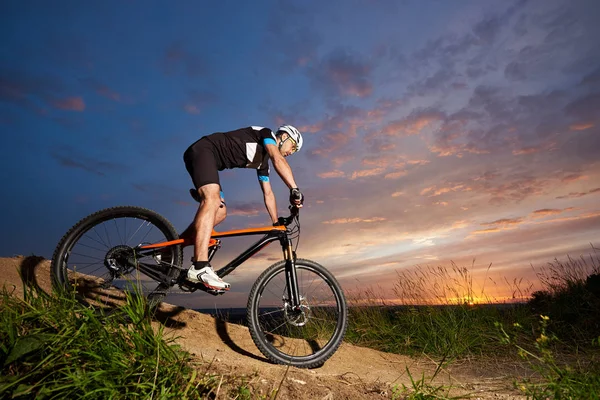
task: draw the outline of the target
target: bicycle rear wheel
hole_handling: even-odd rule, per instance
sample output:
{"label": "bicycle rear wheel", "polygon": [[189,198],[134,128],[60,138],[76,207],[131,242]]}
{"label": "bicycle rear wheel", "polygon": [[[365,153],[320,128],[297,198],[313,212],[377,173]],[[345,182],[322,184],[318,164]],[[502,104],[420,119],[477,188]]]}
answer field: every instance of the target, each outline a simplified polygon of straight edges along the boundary
{"label": "bicycle rear wheel", "polygon": [[52,280],[55,287],[62,289],[75,287],[78,299],[83,303],[106,308],[114,308],[123,304],[125,299],[125,291],[146,297],[153,308],[161,302],[171,285],[170,280],[176,277],[182,262],[182,249],[180,245],[171,246],[156,250],[139,251],[136,247],[141,244],[158,243],[177,239],[178,235],[171,223],[154,211],[139,207],[125,206],[105,209],[92,214],[78,222],[63,236],[54,253],[51,268]]}
{"label": "bicycle rear wheel", "polygon": [[322,266],[310,260],[298,259],[296,263],[296,272],[301,303],[299,309],[292,309],[286,276],[285,261],[281,261],[271,266],[261,274],[251,289],[247,309],[247,315],[249,330],[255,344],[264,355],[273,362],[304,368],[314,368],[320,366],[333,355],[340,345],[346,332],[348,317],[346,301],[340,286],[331,273]]}

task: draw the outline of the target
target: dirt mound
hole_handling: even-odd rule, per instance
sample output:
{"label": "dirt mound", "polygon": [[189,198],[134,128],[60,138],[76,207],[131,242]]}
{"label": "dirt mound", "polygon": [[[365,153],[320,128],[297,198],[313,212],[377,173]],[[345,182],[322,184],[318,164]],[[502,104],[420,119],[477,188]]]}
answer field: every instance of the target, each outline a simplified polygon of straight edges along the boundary
{"label": "dirt mound", "polygon": [[[410,378],[406,371],[407,366],[415,380],[433,375],[436,365],[434,361],[426,358],[414,358],[381,352],[344,343],[336,353],[321,368],[308,370],[270,364],[255,346],[246,327],[225,322],[210,316],[169,304],[163,304],[155,324],[164,324],[167,332],[185,349],[194,355],[202,373],[220,374],[226,382],[241,378],[258,393],[268,394],[281,385],[279,399],[350,399],[391,398],[391,387],[404,384],[411,388]],[[505,364],[499,365],[477,362],[462,363],[443,370],[432,385],[452,385],[454,395],[470,393],[472,398],[485,399],[514,399],[523,398],[512,390],[512,379],[519,371]],[[0,258],[0,286],[4,285],[8,291],[23,297],[23,282],[31,286],[37,286],[49,293],[51,289],[51,284],[49,267],[50,261],[40,257]]]}

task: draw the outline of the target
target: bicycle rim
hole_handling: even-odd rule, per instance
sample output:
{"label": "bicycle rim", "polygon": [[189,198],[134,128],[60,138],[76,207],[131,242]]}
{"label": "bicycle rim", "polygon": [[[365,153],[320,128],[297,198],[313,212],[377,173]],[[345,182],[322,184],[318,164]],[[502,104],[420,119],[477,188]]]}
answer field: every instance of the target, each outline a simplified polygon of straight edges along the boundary
{"label": "bicycle rim", "polygon": [[337,350],[344,336],[347,324],[347,311],[344,296],[338,283],[324,267],[310,261],[298,259],[296,263],[298,286],[301,301],[300,309],[294,310],[289,301],[288,288],[286,283],[285,262],[278,263],[266,270],[257,281],[251,292],[249,302],[249,324],[252,336],[259,349],[272,361],[282,364],[288,364],[299,367],[310,368],[320,366]]}
{"label": "bicycle rim", "polygon": [[177,235],[170,223],[153,211],[137,207],[116,207],[92,214],[75,225],[62,239],[53,258],[55,265],[53,269],[56,281],[64,287],[75,287],[78,297],[82,302],[105,308],[115,308],[125,303],[125,292],[146,297],[152,306],[156,306],[165,296],[170,286],[160,277],[173,276],[177,270],[173,267],[181,264],[181,246],[173,246],[157,251],[141,253],[134,250],[137,245],[163,242],[176,239]]}

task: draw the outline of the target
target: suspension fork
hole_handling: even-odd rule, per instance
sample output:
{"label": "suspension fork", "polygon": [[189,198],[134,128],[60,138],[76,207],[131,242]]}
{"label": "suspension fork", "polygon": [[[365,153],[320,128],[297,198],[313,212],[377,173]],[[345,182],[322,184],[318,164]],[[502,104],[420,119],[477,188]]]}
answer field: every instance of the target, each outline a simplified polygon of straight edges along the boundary
{"label": "suspension fork", "polygon": [[292,249],[291,241],[285,236],[280,240],[285,261],[285,269],[286,281],[289,293],[289,301],[294,309],[298,309],[300,305],[300,299],[297,276],[297,273],[295,265],[296,257],[295,253]]}

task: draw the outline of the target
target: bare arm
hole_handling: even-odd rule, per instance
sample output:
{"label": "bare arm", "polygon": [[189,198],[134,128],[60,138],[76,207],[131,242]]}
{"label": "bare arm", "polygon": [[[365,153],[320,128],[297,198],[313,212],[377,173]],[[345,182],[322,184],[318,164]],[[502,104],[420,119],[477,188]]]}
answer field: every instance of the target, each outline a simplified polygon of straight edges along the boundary
{"label": "bare arm", "polygon": [[274,168],[283,181],[287,185],[289,189],[296,188],[298,187],[294,179],[293,174],[291,168],[285,159],[278,150],[277,146],[270,144],[266,144],[266,148],[272,161]]}
{"label": "bare arm", "polygon": [[272,190],[270,182],[264,181],[259,181],[264,197],[264,202],[267,210],[271,218],[273,223],[277,223],[278,219],[277,209],[275,196]]}

